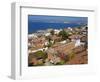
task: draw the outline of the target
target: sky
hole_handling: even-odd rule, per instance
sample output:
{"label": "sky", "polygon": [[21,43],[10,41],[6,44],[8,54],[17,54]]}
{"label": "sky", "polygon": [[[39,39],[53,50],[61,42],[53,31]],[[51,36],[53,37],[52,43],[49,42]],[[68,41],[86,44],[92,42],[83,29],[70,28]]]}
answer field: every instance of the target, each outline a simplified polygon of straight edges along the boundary
{"label": "sky", "polygon": [[71,23],[82,22],[87,23],[88,18],[86,17],[78,17],[64,16],[54,16],[40,15],[29,15],[28,18],[29,21],[34,22],[39,22],[52,23]]}

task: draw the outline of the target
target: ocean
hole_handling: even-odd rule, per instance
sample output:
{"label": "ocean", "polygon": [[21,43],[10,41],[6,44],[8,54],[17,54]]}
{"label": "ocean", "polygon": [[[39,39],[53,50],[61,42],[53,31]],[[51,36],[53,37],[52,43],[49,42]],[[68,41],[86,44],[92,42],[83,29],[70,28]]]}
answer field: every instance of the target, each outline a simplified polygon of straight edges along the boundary
{"label": "ocean", "polygon": [[82,26],[82,24],[74,23],[51,23],[37,22],[28,22],[28,34],[34,33],[38,31],[39,30],[45,30],[50,28],[55,29],[63,29],[69,27],[73,27],[71,28],[76,27]]}

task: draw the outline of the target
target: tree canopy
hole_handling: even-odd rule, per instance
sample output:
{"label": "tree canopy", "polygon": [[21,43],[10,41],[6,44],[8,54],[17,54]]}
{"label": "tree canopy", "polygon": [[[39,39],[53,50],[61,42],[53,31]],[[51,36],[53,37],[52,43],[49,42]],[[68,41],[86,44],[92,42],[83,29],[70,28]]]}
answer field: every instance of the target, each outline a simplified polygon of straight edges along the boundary
{"label": "tree canopy", "polygon": [[69,33],[64,30],[63,30],[59,32],[59,36],[61,36],[63,40],[66,40],[68,38],[69,34]]}

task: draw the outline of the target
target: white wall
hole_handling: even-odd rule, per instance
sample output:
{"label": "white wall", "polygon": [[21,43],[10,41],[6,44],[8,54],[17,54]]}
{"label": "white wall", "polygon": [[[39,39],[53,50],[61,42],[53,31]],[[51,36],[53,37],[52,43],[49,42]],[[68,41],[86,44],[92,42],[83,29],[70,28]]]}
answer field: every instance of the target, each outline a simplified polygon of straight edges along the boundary
{"label": "white wall", "polygon": [[98,69],[97,67],[98,74],[93,76],[88,76],[88,75],[83,77],[83,76],[78,77],[74,76],[73,77],[67,76],[59,78],[54,78],[38,79],[34,79],[32,82],[34,81],[39,82],[43,81],[52,82],[56,81],[61,82],[87,82],[91,81],[92,82],[99,82],[100,80],[99,81],[100,70],[99,72],[100,66],[100,62],[99,64],[100,60],[99,62],[100,55],[99,50],[100,52],[100,46],[99,41],[100,43],[100,36],[99,38],[100,32],[100,25],[98,21],[100,21],[100,0],[1,0],[0,3],[0,12],[1,10],[0,15],[0,82],[3,80],[8,81],[6,82],[10,81],[14,81],[7,77],[10,76],[11,62],[11,48],[10,50],[11,46],[9,45],[11,45],[10,41],[11,42],[10,38],[11,40],[11,2],[20,1],[29,2],[33,2],[35,4],[41,4],[48,5],[53,4],[57,5],[58,4],[63,5],[67,5],[82,6],[94,6],[98,8],[98,14],[96,22],[98,22],[98,28],[96,27],[97,28],[97,32],[96,32],[97,34],[96,45],[95,47],[97,48],[97,52],[93,55],[98,54],[97,61],[97,65]]}

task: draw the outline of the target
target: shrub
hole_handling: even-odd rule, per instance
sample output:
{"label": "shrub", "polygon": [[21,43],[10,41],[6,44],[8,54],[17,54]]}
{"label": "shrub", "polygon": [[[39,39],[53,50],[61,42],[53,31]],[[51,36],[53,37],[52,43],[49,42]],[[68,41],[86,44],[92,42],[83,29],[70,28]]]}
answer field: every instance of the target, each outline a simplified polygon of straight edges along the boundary
{"label": "shrub", "polygon": [[51,30],[50,34],[51,32],[51,35],[54,35],[54,30]]}
{"label": "shrub", "polygon": [[69,34],[69,33],[64,30],[63,30],[59,32],[59,36],[62,36],[63,41],[64,40],[68,38]]}
{"label": "shrub", "polygon": [[63,60],[62,60],[55,65],[64,65],[66,62]]}
{"label": "shrub", "polygon": [[47,53],[42,51],[38,51],[34,53],[35,55],[35,57],[45,59],[47,58]]}
{"label": "shrub", "polygon": [[52,43],[50,41],[49,44],[47,46],[48,48],[52,46]]}
{"label": "shrub", "polygon": [[43,65],[44,65],[43,61],[38,61],[37,65],[40,65],[38,66]]}
{"label": "shrub", "polygon": [[68,56],[69,56],[69,58],[70,60],[75,57],[75,53],[72,51],[71,51]]}

